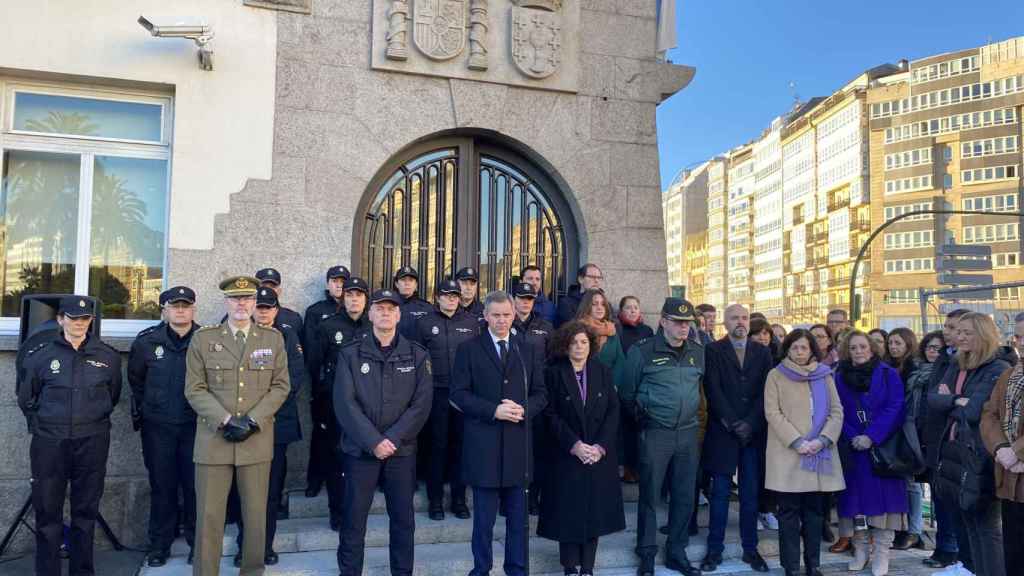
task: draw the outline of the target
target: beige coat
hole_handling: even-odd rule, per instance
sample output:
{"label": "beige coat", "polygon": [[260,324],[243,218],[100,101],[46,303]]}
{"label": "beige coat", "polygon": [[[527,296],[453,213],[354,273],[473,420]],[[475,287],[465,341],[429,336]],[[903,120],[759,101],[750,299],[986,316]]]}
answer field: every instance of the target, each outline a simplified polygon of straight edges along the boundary
{"label": "beige coat", "polygon": [[[832,465],[832,474],[828,476],[801,469],[799,453],[791,445],[809,432],[811,425],[811,393],[809,383],[791,381],[776,368],[769,373],[764,391],[765,413],[768,425],[766,456],[766,476],[765,487],[770,490],[789,493],[818,492],[838,492],[846,488],[836,443],[839,439],[843,420],[843,411],[833,378],[828,375],[827,382],[830,400],[830,413],[821,434],[831,441]],[[786,359],[786,366],[798,372],[808,373],[816,368],[817,363],[813,362],[807,366],[799,366]]]}
{"label": "beige coat", "polygon": [[[203,328],[193,335],[187,355],[187,369],[185,395],[198,417],[193,461],[198,464],[242,466],[272,461],[274,446],[274,416],[289,394],[290,384],[286,351],[282,335],[274,328],[258,326],[253,322],[244,350],[240,350],[226,323]],[[221,424],[228,415],[241,417],[247,415],[257,422],[260,430],[242,442],[232,443],[225,440],[220,429]]]}
{"label": "beige coat", "polygon": [[[1000,376],[988,401],[984,404],[980,426],[980,432],[985,445],[990,454],[994,455],[998,448],[1003,445],[1009,445],[1014,451],[1019,459],[1024,459],[1024,422],[1021,423],[1017,440],[1011,445],[1003,429],[1003,423],[1006,413],[1006,398],[1009,379],[1016,368],[1010,368]],[[997,461],[994,465],[997,498],[1024,504],[1024,474],[1016,474],[1009,472]]]}

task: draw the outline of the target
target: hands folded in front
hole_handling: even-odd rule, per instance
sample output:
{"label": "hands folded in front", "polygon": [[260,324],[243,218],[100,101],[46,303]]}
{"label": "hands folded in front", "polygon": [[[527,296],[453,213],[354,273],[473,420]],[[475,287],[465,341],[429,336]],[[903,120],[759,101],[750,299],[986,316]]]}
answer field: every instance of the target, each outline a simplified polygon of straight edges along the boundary
{"label": "hands folded in front", "polygon": [[253,434],[261,430],[258,424],[250,416],[233,416],[222,426],[222,434],[225,440],[236,443],[241,442],[247,439]]}

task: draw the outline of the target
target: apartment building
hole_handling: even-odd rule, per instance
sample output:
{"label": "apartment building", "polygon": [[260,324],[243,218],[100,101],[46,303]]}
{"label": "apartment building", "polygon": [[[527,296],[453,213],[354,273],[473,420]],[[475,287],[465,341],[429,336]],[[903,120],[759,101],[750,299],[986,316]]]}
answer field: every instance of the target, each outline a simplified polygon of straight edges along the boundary
{"label": "apartment building", "polygon": [[727,253],[727,303],[738,303],[750,307],[753,303],[753,248],[753,197],[755,185],[753,146],[748,144],[730,151],[728,158],[727,199],[726,203]]}
{"label": "apartment building", "polygon": [[719,157],[710,161],[708,168],[708,200],[707,204],[708,218],[707,265],[705,271],[705,294],[704,301],[720,309],[727,305],[727,287],[728,269],[726,227],[726,215],[728,191],[727,185],[728,181],[727,158]]}

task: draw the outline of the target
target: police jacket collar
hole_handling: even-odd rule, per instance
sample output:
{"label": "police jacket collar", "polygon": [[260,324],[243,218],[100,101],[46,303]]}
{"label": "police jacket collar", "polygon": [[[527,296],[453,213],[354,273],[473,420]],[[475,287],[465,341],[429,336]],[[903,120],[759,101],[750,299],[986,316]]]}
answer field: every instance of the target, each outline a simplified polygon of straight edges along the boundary
{"label": "police jacket collar", "polygon": [[461,306],[462,305],[458,306],[453,314],[449,316],[442,311],[439,306],[435,304],[434,308],[434,312],[441,318],[448,320],[457,320],[462,316],[470,314],[466,309]]}
{"label": "police jacket collar", "polygon": [[688,348],[692,343],[689,339],[684,339],[682,347],[678,348],[673,348],[668,342],[662,330],[659,330],[655,336],[654,348],[655,352],[664,352],[679,356],[686,352]]}
{"label": "police jacket collar", "polygon": [[375,360],[381,362],[392,361],[402,357],[407,357],[412,354],[412,349],[409,341],[400,334],[396,329],[394,338],[392,341],[392,352],[387,356],[381,351],[379,342],[375,335],[371,332],[369,337],[365,338],[360,341],[360,355],[370,357]]}
{"label": "police jacket collar", "polygon": [[184,349],[188,347],[192,336],[200,327],[197,323],[193,322],[188,332],[184,336],[180,336],[167,322],[163,322],[168,343],[172,344],[179,349]]}
{"label": "police jacket collar", "polygon": [[55,336],[54,340],[57,345],[72,351],[82,352],[90,348],[93,341],[90,331],[86,333],[85,337],[79,346],[77,350],[73,347],[71,343],[66,339],[62,330],[58,330]]}

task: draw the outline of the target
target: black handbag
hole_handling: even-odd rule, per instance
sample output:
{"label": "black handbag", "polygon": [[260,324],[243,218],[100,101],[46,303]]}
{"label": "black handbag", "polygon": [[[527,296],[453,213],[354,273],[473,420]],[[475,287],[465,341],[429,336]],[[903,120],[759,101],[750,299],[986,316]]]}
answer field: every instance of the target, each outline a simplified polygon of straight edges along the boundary
{"label": "black handbag", "polygon": [[[898,428],[884,441],[870,448],[869,453],[873,472],[876,476],[885,477],[911,478],[923,472],[926,466],[915,423],[912,417],[905,417],[903,424]],[[860,394],[857,398],[858,415],[865,427],[870,423],[870,417],[863,408]]]}
{"label": "black handbag", "polygon": [[[962,511],[975,511],[988,505],[995,497],[994,464],[962,414],[958,420],[950,420],[944,430],[939,446],[939,462],[935,472],[936,490],[943,502],[956,502]],[[952,440],[946,440],[954,423],[957,423],[957,432]]]}

